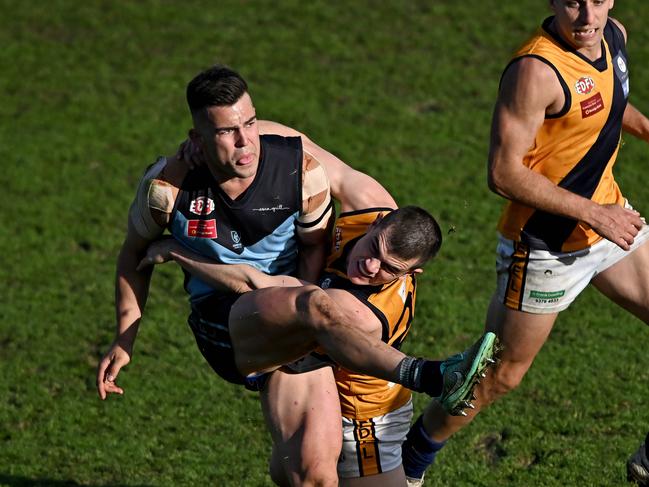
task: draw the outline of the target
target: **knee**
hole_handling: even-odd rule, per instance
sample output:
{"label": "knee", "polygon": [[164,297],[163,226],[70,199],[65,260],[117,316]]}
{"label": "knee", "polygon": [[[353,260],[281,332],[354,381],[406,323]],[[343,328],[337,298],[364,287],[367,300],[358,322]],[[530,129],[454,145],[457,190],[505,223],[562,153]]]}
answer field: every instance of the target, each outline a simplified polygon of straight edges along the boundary
{"label": "knee", "polygon": [[509,393],[518,387],[529,367],[503,362],[496,369],[491,372],[492,376],[488,386],[484,392],[484,402],[490,403]]}
{"label": "knee", "polygon": [[335,323],[334,314],[334,302],[324,291],[316,286],[305,286],[300,292],[296,299],[296,308],[297,314],[301,322],[310,327],[316,329],[328,327]]}
{"label": "knee", "polygon": [[299,485],[306,487],[338,487],[338,479],[335,462],[331,464],[323,462],[312,462],[304,466]]}
{"label": "knee", "polygon": [[303,460],[302,465],[297,468],[290,465],[283,465],[279,462],[271,462],[269,470],[270,476],[273,482],[280,487],[338,487],[338,479],[335,462],[308,461]]}
{"label": "knee", "polygon": [[279,448],[274,444],[269,467],[269,472],[272,482],[281,487],[338,487],[337,462],[340,448],[330,447],[325,443],[320,443],[316,447],[312,441],[299,446],[295,445],[289,447]]}

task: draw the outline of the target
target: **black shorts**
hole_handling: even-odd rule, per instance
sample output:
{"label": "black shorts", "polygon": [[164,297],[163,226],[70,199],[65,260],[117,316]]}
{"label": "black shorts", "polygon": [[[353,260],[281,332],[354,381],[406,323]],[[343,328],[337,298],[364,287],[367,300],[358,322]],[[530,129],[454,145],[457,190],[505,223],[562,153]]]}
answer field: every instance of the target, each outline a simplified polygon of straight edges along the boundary
{"label": "black shorts", "polygon": [[188,323],[195,337],[197,345],[202,355],[217,374],[230,383],[242,385],[251,390],[257,391],[262,389],[266,380],[265,374],[253,377],[245,377],[237,369],[234,357],[234,352],[229,332],[229,317],[231,308],[241,295],[235,294],[226,294],[224,295],[214,295],[192,305],[192,311],[188,319]]}

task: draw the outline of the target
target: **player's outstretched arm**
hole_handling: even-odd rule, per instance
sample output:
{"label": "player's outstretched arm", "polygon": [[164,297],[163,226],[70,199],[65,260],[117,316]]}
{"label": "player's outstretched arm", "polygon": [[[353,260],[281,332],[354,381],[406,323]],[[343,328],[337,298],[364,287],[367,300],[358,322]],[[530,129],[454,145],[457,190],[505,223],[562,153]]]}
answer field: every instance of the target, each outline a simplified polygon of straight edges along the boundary
{"label": "player's outstretched arm", "polygon": [[[186,171],[186,165],[173,161],[174,166],[169,167],[168,160],[162,158],[147,168],[139,183],[134,200],[129,211],[127,235],[120,251],[117,262],[115,293],[116,325],[115,339],[109,350],[99,363],[96,380],[97,390],[101,399],[105,399],[108,393],[122,394],[123,390],[116,385],[115,381],[121,369],[129,363],[141,318],[148,294],[152,268],[137,270],[138,264],[144,255],[150,242],[158,238],[163,232],[166,225],[178,190],[173,184],[174,178],[181,178]],[[156,180],[164,168],[173,178],[168,181]]]}
{"label": "player's outstretched arm", "polygon": [[157,264],[164,263],[173,260],[191,274],[198,277],[205,282],[216,289],[223,291],[241,294],[253,290],[276,286],[290,287],[303,285],[307,283],[291,276],[270,276],[246,264],[223,264],[200,255],[186,248],[173,238],[165,237],[149,244],[146,254],[139,263],[138,269],[145,269]]}
{"label": "player's outstretched arm", "polygon": [[115,303],[117,324],[115,337],[111,346],[100,362],[97,371],[96,383],[99,396],[103,401],[109,393],[123,394],[123,389],[116,385],[116,380],[120,370],[130,362],[131,357],[142,314],[147,297],[152,269],[137,271],[136,268],[148,244],[148,240],[140,237],[129,222],[128,233],[120,251],[117,263],[115,293]]}

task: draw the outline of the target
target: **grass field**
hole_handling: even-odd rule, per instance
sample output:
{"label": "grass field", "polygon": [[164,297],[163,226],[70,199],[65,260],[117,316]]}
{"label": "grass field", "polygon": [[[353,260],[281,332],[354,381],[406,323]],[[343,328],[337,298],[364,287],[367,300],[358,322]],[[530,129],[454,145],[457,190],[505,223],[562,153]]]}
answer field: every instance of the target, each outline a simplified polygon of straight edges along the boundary
{"label": "grass field", "polygon": [[[158,155],[173,152],[191,124],[184,100],[185,85],[198,71],[217,61],[231,65],[248,79],[259,116],[293,125],[356,167],[376,176],[402,204],[421,204],[436,214],[447,235],[442,251],[420,280],[417,320],[404,350],[418,355],[442,356],[463,348],[480,332],[493,284],[495,224],[502,201],[487,190],[485,174],[489,121],[500,74],[514,48],[548,13],[545,0],[307,2],[146,0],[131,2],[53,0],[26,2],[0,0],[0,161],[0,256],[0,485],[272,486],[265,468],[270,445],[255,395],[220,381],[200,356],[186,323],[187,306],[180,271],[170,265],[158,268],[132,363],[120,376],[126,395],[100,402],[93,387],[96,363],[113,338],[113,265],[125,231],[126,211],[142,169]],[[522,386],[453,438],[428,476],[431,486],[625,485],[624,462],[649,427],[646,399],[648,379],[647,329],[589,289],[561,319]],[[618,0],[614,13],[628,28],[630,43],[632,103],[649,112],[649,15],[645,0]],[[627,197],[640,211],[649,212],[649,189],[645,175],[649,154],[647,145],[627,137],[615,172]],[[423,409],[425,397],[417,397],[417,409]]]}

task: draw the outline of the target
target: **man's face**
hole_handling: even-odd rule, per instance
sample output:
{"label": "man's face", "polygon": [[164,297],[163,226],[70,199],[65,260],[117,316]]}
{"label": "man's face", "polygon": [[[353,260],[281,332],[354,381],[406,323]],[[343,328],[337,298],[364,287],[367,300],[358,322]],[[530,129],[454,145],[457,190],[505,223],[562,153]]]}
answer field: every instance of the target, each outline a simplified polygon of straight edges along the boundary
{"label": "man's face", "polygon": [[347,264],[347,276],[354,285],[381,285],[392,281],[410,272],[419,273],[422,269],[413,269],[418,259],[405,260],[389,252],[386,243],[386,229],[380,230],[375,222],[370,229],[354,246],[348,255]]}
{"label": "man's face", "polygon": [[247,179],[255,176],[259,162],[260,142],[255,110],[249,95],[245,93],[236,103],[230,106],[212,106],[194,115],[195,137],[202,148],[210,168],[217,178],[221,180],[227,180],[233,178]]}
{"label": "man's face", "polygon": [[550,5],[555,14],[554,27],[559,35],[579,52],[591,58],[601,55],[599,50],[604,28],[607,22],[609,10],[613,8],[614,0],[551,0]]}

